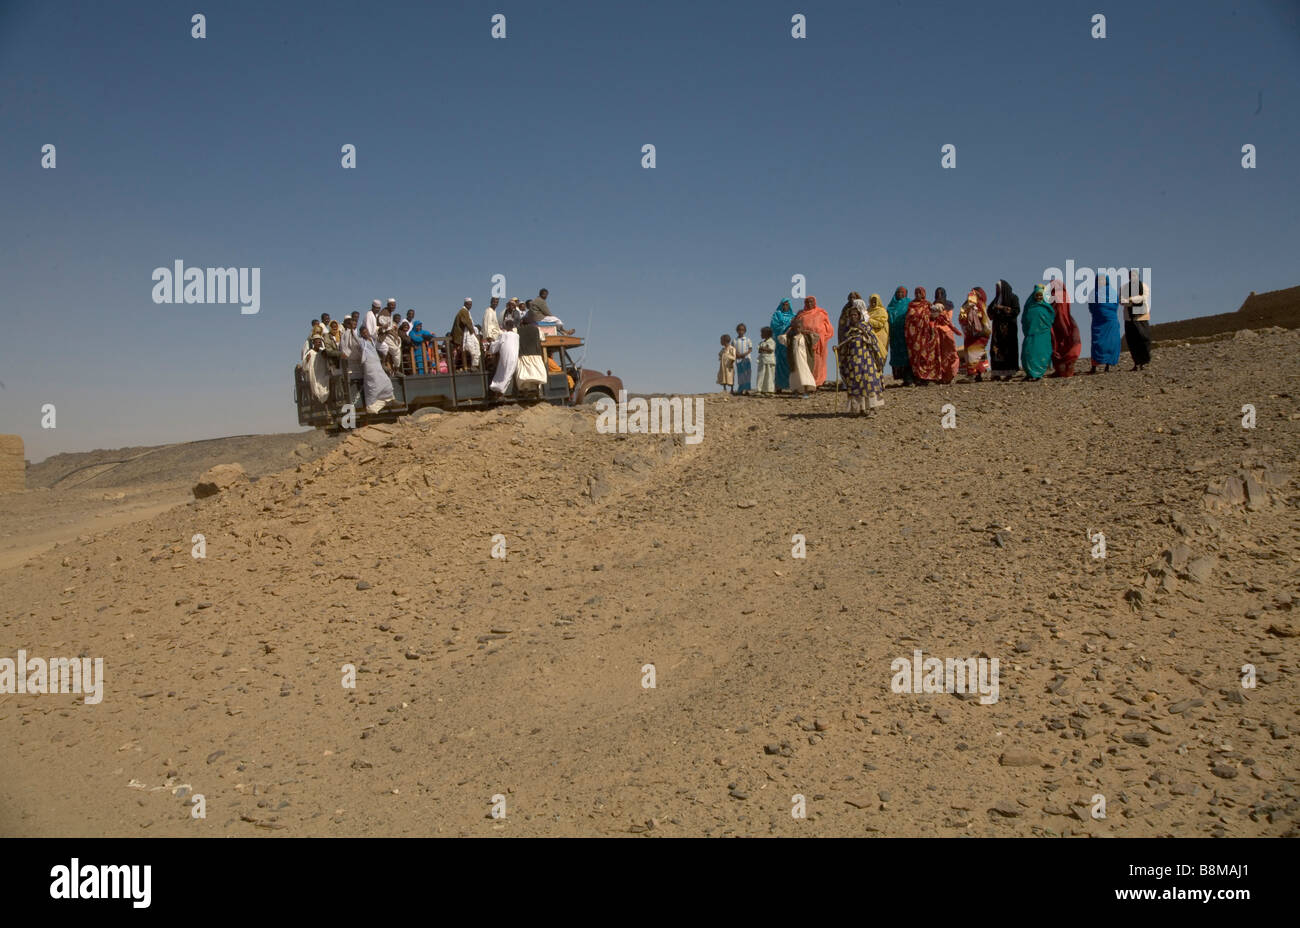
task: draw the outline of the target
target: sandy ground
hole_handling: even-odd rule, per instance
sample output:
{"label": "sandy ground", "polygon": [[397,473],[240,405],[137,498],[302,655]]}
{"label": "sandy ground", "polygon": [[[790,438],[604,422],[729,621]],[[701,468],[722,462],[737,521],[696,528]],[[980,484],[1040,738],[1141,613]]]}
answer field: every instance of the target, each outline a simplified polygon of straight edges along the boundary
{"label": "sandy ground", "polygon": [[[95,706],[74,695],[0,695],[0,835],[1289,835],[1297,833],[1297,677],[1300,409],[1293,394],[1300,332],[1274,332],[1185,347],[1160,344],[1149,371],[1028,383],[889,389],[885,408],[867,420],[837,415],[832,393],[806,400],[707,397],[702,444],[662,436],[597,434],[592,410],[543,407],[428,416],[351,436],[323,455],[224,495],[81,536],[0,574],[0,653],[103,657],[106,696]],[[941,658],[999,658],[1000,698],[893,692],[891,663],[916,651]],[[32,542],[39,510],[55,523],[80,505],[55,491],[0,506],[35,506],[6,543]],[[144,492],[104,506],[164,505]],[[1105,533],[1108,556],[1095,559],[1089,531]],[[207,558],[190,557],[193,534],[205,534]],[[1241,427],[1245,403],[1256,405],[1257,428]],[[806,558],[791,557],[794,534],[806,537]],[[357,667],[355,689],[342,686],[344,664]],[[491,557],[495,533],[505,536],[506,558]],[[192,818],[193,794],[203,795],[206,818]],[[1255,687],[1242,687],[1243,664],[1254,667]],[[490,817],[494,795],[504,800],[505,818]],[[940,427],[949,402],[958,427]]]}

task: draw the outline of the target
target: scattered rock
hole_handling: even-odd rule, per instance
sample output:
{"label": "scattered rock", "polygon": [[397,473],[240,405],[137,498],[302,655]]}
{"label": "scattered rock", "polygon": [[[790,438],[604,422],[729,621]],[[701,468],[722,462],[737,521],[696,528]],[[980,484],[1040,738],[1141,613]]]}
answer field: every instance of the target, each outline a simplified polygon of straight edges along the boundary
{"label": "scattered rock", "polygon": [[217,465],[205,471],[193,488],[192,492],[196,499],[204,499],[227,491],[236,486],[250,483],[249,479],[242,466],[237,463],[230,463]]}
{"label": "scattered rock", "polygon": [[1041,764],[1039,757],[1031,751],[1024,749],[1011,749],[1001,755],[999,761],[1000,765],[1006,767],[1018,767],[1037,766]]}
{"label": "scattered rock", "polygon": [[1023,814],[1023,810],[1019,805],[1012,801],[1004,799],[996,802],[989,810],[990,816],[999,816],[1007,818],[1019,817]]}
{"label": "scattered rock", "polygon": [[1211,580],[1217,561],[1216,557],[1210,555],[1195,558],[1188,562],[1186,572],[1189,579],[1196,583],[1203,584],[1207,583]]}

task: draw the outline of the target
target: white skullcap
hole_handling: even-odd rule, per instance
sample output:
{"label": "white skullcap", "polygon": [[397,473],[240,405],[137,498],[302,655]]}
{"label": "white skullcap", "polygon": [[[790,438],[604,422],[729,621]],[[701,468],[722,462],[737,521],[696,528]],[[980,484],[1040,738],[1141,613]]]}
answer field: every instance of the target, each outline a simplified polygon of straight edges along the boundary
{"label": "white skullcap", "polygon": [[372,308],[377,309],[381,308],[380,300],[376,299],[372,301]]}

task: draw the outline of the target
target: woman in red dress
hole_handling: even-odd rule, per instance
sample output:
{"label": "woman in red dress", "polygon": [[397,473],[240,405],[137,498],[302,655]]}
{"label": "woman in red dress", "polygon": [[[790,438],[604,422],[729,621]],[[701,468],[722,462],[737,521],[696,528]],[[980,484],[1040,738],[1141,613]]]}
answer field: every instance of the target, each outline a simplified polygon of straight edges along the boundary
{"label": "woman in red dress", "polygon": [[1056,315],[1051,329],[1052,345],[1052,360],[1055,377],[1072,377],[1075,373],[1075,364],[1081,353],[1081,338],[1079,330],[1071,314],[1068,290],[1061,280],[1053,280],[1049,286],[1050,298]]}
{"label": "woman in red dress", "polygon": [[819,388],[827,380],[827,365],[828,343],[835,332],[826,310],[817,305],[815,296],[807,296],[805,300],[804,307],[796,317],[793,325],[813,335],[815,339],[812,369],[816,384]]}
{"label": "woman in red dress", "polygon": [[945,303],[932,304],[927,300],[924,288],[918,287],[915,291],[915,297],[909,305],[904,325],[909,362],[913,375],[921,382],[951,383],[955,378],[961,366],[956,347],[957,333],[951,318],[951,312]]}

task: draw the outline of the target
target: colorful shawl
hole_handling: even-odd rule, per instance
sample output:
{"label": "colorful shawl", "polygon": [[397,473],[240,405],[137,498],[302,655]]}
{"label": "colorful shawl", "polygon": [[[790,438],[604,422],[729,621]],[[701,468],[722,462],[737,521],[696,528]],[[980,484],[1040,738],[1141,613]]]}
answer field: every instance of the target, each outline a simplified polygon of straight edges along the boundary
{"label": "colorful shawl", "polygon": [[974,376],[990,371],[986,348],[992,332],[992,325],[987,311],[986,302],[982,289],[974,288],[969,293],[961,308],[960,323],[964,334],[965,364],[967,374]]}
{"label": "colorful shawl", "polygon": [[924,288],[917,287],[915,292],[916,296],[909,306],[905,322],[905,331],[909,364],[913,375],[921,380],[947,383],[952,381],[958,372],[960,364],[956,349],[956,332],[951,321],[950,311],[941,304],[932,304],[927,300]]}

